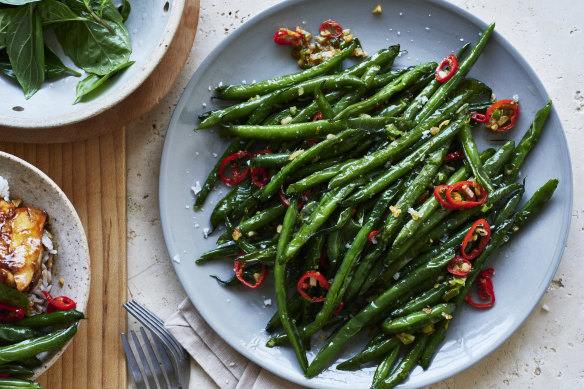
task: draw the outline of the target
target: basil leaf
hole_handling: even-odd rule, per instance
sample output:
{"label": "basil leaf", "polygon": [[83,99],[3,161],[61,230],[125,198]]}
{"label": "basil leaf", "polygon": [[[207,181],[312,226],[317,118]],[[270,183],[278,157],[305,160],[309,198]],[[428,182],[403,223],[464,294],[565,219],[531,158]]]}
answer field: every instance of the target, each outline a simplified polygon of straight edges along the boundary
{"label": "basil leaf", "polygon": [[73,104],[75,104],[81,100],[83,96],[85,96],[91,92],[95,91],[98,88],[110,78],[117,73],[122,70],[132,65],[136,61],[130,61],[121,65],[108,74],[101,76],[93,74],[90,75],[81,81],[77,84],[76,93],[76,99]]}
{"label": "basil leaf", "polygon": [[52,79],[57,77],[67,72],[71,73],[76,76],[82,76],[79,72],[65,66],[61,60],[53,50],[50,46],[45,45],[44,56],[45,54],[45,79]]}
{"label": "basil leaf", "polygon": [[7,28],[6,35],[6,46],[9,59],[16,77],[24,92],[25,98],[28,99],[39,89],[44,81],[44,48],[41,22],[38,13],[34,12],[34,5],[29,4],[24,7],[13,8],[12,21]]}
{"label": "basil leaf", "polygon": [[44,0],[39,4],[38,9],[39,13],[40,13],[43,26],[50,26],[57,23],[62,23],[72,21],[80,21],[84,22],[86,19],[78,15],[74,12],[65,4],[59,1],[55,0]]}
{"label": "basil leaf", "polygon": [[[127,62],[131,53],[131,47],[128,32],[123,24],[122,17],[112,3],[108,0],[103,9],[102,19],[95,19],[95,2],[93,2],[92,15],[85,21],[76,21],[59,25],[56,29],[57,36],[65,52],[73,61],[79,67],[90,73],[98,75],[106,75]],[[96,3],[99,11],[100,4]]]}
{"label": "basil leaf", "polygon": [[6,45],[5,41],[6,37],[6,33],[8,26],[11,21],[11,14],[13,11],[13,9],[0,9],[0,49],[4,48]]}
{"label": "basil leaf", "polygon": [[0,0],[0,3],[17,6],[22,5],[29,3],[38,2],[42,0]]}
{"label": "basil leaf", "polygon": [[131,11],[131,5],[129,1],[127,0],[123,0],[122,3],[122,4],[118,9],[122,17],[124,22],[127,20]]}
{"label": "basil leaf", "polygon": [[4,74],[4,75],[13,79],[16,80],[16,77],[13,70],[9,59],[7,54],[5,50],[0,50],[0,73]]}

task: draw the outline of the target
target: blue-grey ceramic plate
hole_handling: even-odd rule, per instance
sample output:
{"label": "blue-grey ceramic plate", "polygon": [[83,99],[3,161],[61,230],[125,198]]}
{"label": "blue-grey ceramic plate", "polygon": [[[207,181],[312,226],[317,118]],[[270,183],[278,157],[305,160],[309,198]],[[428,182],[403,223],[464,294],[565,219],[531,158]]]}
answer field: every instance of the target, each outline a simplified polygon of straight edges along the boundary
{"label": "blue-grey ceramic plate", "polygon": [[[215,236],[204,239],[209,216],[218,199],[226,193],[227,187],[218,186],[201,212],[192,212],[194,196],[190,188],[202,183],[226,144],[213,129],[193,133],[199,113],[216,107],[211,89],[218,84],[248,82],[297,71],[288,48],[274,45],[271,37],[280,26],[300,27],[316,32],[322,20],[333,19],[359,37],[368,53],[398,42],[407,53],[396,60],[396,66],[403,67],[431,60],[439,61],[468,42],[474,44],[486,24],[468,13],[443,1],[397,0],[385,5],[381,16],[370,13],[377,2],[325,0],[318,2],[303,0],[282,3],[262,13],[241,27],[217,47],[201,65],[189,83],[174,113],[165,142],[160,175],[160,207],[165,240],[177,274],[190,299],[212,328],[230,345],[257,364],[286,379],[315,388],[344,388],[369,387],[374,368],[353,372],[337,371],[333,366],[309,381],[303,377],[292,350],[283,347],[271,349],[264,346],[268,336],[263,327],[276,308],[270,281],[258,289],[221,287],[210,275],[229,276],[233,268],[227,263],[213,263],[197,267],[193,261],[204,251],[214,247]],[[537,148],[530,155],[521,172],[521,178],[526,178],[526,198],[550,178],[558,178],[560,182],[557,192],[544,211],[493,258],[491,264],[496,270],[495,281],[497,304],[489,311],[477,311],[465,306],[453,321],[446,338],[428,371],[416,368],[402,387],[418,387],[440,381],[467,368],[500,346],[525,320],[543,295],[560,262],[569,227],[572,202],[572,174],[566,139],[556,112],[552,110]],[[476,129],[479,147],[496,146],[504,139],[519,139],[527,129],[534,115],[549,99],[544,87],[528,64],[504,38],[496,32],[469,75],[489,84],[499,98],[509,98],[518,94],[522,109],[519,121],[513,130],[495,136],[482,129]],[[360,346],[356,343],[339,357],[345,359]]]}

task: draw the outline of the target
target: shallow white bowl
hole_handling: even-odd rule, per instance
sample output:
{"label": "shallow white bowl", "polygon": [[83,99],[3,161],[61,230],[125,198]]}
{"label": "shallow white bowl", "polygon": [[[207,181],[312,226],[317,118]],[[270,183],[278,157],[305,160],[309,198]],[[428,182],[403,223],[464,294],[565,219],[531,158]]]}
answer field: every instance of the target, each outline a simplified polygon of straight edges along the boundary
{"label": "shallow white bowl", "polygon": [[[177,30],[185,4],[185,0],[141,0],[131,2],[132,10],[125,24],[129,32],[132,46],[132,53],[130,60],[137,62],[105,84],[99,95],[89,100],[74,105],[76,84],[86,75],[80,77],[68,76],[45,82],[40,90],[28,100],[25,99],[20,86],[5,77],[0,77],[0,126],[20,128],[46,128],[59,127],[79,122],[92,117],[112,107],[127,97],[141,85],[153,71],[165,54]],[[61,56],[68,67],[77,68],[67,57]]]}
{"label": "shallow white bowl", "polygon": [[[0,175],[8,181],[10,188],[10,199],[20,198],[26,203],[34,206],[46,212],[49,216],[50,230],[53,235],[53,242],[57,251],[53,268],[52,288],[51,293],[54,297],[65,295],[73,299],[77,305],[77,310],[85,312],[88,302],[90,287],[90,264],[89,251],[86,236],[80,220],[73,206],[61,189],[44,173],[32,165],[8,153],[0,152]],[[52,365],[63,353],[70,342],[64,345],[65,346],[42,355],[43,365],[35,370],[34,378],[38,377]],[[59,277],[65,281],[63,286],[59,286]]]}

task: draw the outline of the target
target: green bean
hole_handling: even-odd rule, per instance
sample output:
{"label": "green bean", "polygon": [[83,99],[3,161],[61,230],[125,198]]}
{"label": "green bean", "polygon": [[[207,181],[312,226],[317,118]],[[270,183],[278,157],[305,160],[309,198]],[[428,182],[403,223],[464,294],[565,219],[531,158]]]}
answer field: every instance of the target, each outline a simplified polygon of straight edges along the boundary
{"label": "green bean", "polygon": [[327,169],[330,167],[344,162],[346,156],[339,156],[324,160],[320,160],[312,164],[306,166],[302,168],[296,172],[290,175],[286,181],[291,181],[298,180],[325,169]]}
{"label": "green bean", "polygon": [[[448,125],[436,135],[427,141],[420,148],[400,162],[389,169],[383,174],[359,190],[349,198],[347,202],[351,204],[355,204],[369,199],[381,191],[407,172],[414,166],[424,160],[429,153],[439,148],[451,140],[456,134],[467,119],[467,115],[460,115],[456,120]],[[332,179],[329,184],[329,187],[334,187],[333,181],[336,179]]]}
{"label": "green bean", "polygon": [[35,329],[31,328],[15,326],[10,325],[6,324],[0,324],[0,343],[13,343],[32,338],[37,337],[42,335],[43,333]]}
{"label": "green bean", "polygon": [[454,256],[454,250],[446,250],[446,251],[416,270],[387,290],[354,316],[337,331],[320,350],[309,366],[307,372],[305,373],[307,377],[311,377],[318,373],[343,346],[365,326],[372,321],[376,319],[379,314],[383,313],[385,309],[393,303],[411,287],[429,278],[436,276],[450,261]]}
{"label": "green bean", "polygon": [[286,177],[303,166],[316,157],[322,152],[333,146],[339,142],[342,142],[360,131],[356,129],[347,129],[338,134],[338,135],[325,140],[313,146],[309,149],[304,151],[294,158],[291,162],[286,165],[273,176],[268,184],[262,188],[263,190],[260,196],[260,200],[265,201],[277,192],[284,182]]}
{"label": "green bean", "polygon": [[[434,77],[431,82],[427,84],[423,90],[419,93],[411,104],[407,108],[404,112],[403,117],[413,120],[418,113],[423,107],[438,88],[441,84]],[[459,51],[455,57],[460,60],[470,45],[471,44],[466,43]]]}
{"label": "green bean", "polygon": [[224,197],[218,202],[210,216],[211,225],[213,229],[217,227],[231,211],[237,207],[241,207],[245,199],[251,198],[253,189],[250,179],[234,187],[225,197]]}
{"label": "green bean", "polygon": [[272,266],[274,265],[274,260],[276,256],[276,246],[268,246],[270,247],[261,248],[254,251],[247,252],[240,256],[238,256],[236,260],[243,263],[255,263],[259,262],[265,265]]}
{"label": "green bean", "polygon": [[16,361],[16,363],[20,364],[28,368],[34,368],[39,367],[43,365],[43,362],[37,357],[33,355],[33,356],[22,358]]}
{"label": "green bean", "polygon": [[256,156],[248,161],[248,165],[251,167],[259,167],[276,168],[280,168],[289,162],[290,162],[289,157],[293,153],[285,152],[283,153],[278,153],[268,154],[268,153]]}
{"label": "green bean", "polygon": [[224,258],[230,256],[234,256],[239,253],[239,249],[235,243],[232,242],[227,244],[208,251],[202,254],[196,261],[197,264],[203,264],[215,259]]}
{"label": "green bean", "polygon": [[393,387],[407,378],[417,363],[428,341],[428,335],[424,334],[417,336],[413,345],[392,373],[384,380],[373,386],[372,389],[384,389]]}
{"label": "green bean", "polygon": [[456,309],[456,305],[451,303],[443,303],[434,306],[428,309],[429,313],[424,310],[414,312],[402,317],[386,319],[383,323],[382,327],[383,331],[389,334],[393,334],[405,332],[413,332],[448,317]]}
{"label": "green bean", "polygon": [[376,115],[381,116],[393,117],[397,116],[407,107],[409,100],[406,96],[394,102],[389,104],[381,109]]}
{"label": "green bean", "polygon": [[357,159],[351,159],[324,169],[316,172],[288,186],[286,193],[290,194],[299,193],[304,191],[310,188],[328,181],[333,177],[346,166],[353,162]]}
{"label": "green bean", "polygon": [[373,377],[372,386],[375,386],[379,384],[384,380],[385,380],[393,368],[398,359],[401,349],[401,345],[397,345],[399,346],[389,352],[383,360],[377,367]]}
{"label": "green bean", "polygon": [[518,176],[520,167],[521,167],[527,155],[535,145],[539,139],[542,129],[551,109],[552,104],[550,100],[544,107],[537,112],[533,121],[530,127],[517,146],[514,152],[508,167],[505,170],[505,179],[509,182],[514,181]]}
{"label": "green bean", "polygon": [[0,347],[0,364],[3,364],[34,356],[38,354],[61,346],[71,339],[76,332],[78,324],[77,323],[65,329],[55,331],[47,335],[22,341],[11,345]]}
{"label": "green bean", "polygon": [[463,149],[465,157],[476,179],[480,185],[490,193],[493,191],[493,185],[488,175],[485,171],[479,157],[479,153],[472,134],[470,124],[466,123],[458,134],[458,139]]}
{"label": "green bean", "polygon": [[395,336],[387,337],[383,334],[380,336],[381,340],[365,347],[360,353],[345,361],[335,367],[340,370],[356,370],[360,368],[362,364],[372,361],[380,357],[401,345],[401,341]]}
{"label": "green bean", "polygon": [[248,125],[235,125],[224,127],[230,134],[247,139],[276,140],[302,140],[314,138],[321,138],[331,134],[336,134],[348,128],[353,129],[374,129],[383,128],[385,125],[393,123],[399,126],[408,126],[411,122],[400,119],[402,118],[382,117],[377,118],[355,118],[343,120],[324,120],[307,123],[298,123],[283,125],[269,125],[264,126]]}
{"label": "green bean", "polygon": [[434,126],[438,125],[448,118],[463,105],[468,99],[472,97],[472,91],[463,91],[460,95],[455,97],[427,120],[420,124],[410,131],[390,144],[385,148],[370,154],[362,158],[360,162],[346,168],[330,181],[329,186],[331,188],[343,185],[366,173],[372,169],[383,165],[414,144],[424,136]]}
{"label": "green bean", "polygon": [[[293,117],[289,124],[305,122],[311,121],[318,110],[318,105],[315,100],[301,110],[297,115]],[[345,91],[333,91],[326,94],[325,98],[329,104],[334,104],[338,102],[346,93]],[[279,122],[273,124],[283,124]]]}
{"label": "green bean", "polygon": [[[250,243],[244,236],[239,236],[234,241],[241,251],[248,253],[254,252],[258,249],[254,244]],[[224,223],[226,227],[226,233],[219,238],[221,239],[225,236],[230,237],[234,237],[235,228],[229,218],[230,217],[225,217]]]}
{"label": "green bean", "polygon": [[62,310],[49,313],[44,313],[31,316],[19,321],[11,323],[13,326],[35,328],[44,328],[52,325],[69,323],[83,319],[85,315],[81,312],[74,309],[70,310]]}
{"label": "green bean", "polygon": [[303,371],[306,372],[308,364],[305,349],[298,333],[298,329],[288,314],[287,303],[288,299],[287,294],[288,286],[286,282],[286,265],[287,261],[282,260],[282,256],[288,243],[293,233],[298,213],[298,204],[297,199],[293,198],[290,203],[285,215],[280,236],[277,247],[277,258],[274,268],[275,290],[280,319],[289,337],[292,344],[298,360]]}
{"label": "green bean", "polygon": [[427,102],[417,115],[415,121],[419,123],[426,119],[434,111],[448,98],[450,94],[464,78],[479,57],[490,37],[496,24],[492,23],[483,31],[479,40],[468,55],[459,65],[458,69],[451,78],[440,86]]}
{"label": "green bean", "polygon": [[432,305],[438,303],[449,287],[448,283],[443,282],[434,286],[408,302],[396,309],[391,312],[390,317],[397,317],[404,316]]}
{"label": "green bean", "polygon": [[258,125],[265,121],[273,110],[281,95],[287,91],[283,89],[284,90],[279,90],[269,95],[269,97],[261,102],[255,110],[251,113],[247,119],[246,124],[251,125]]}
{"label": "green bean", "polygon": [[334,115],[333,110],[331,106],[325,97],[321,90],[322,83],[316,87],[314,91],[315,100],[322,115],[323,119],[332,119]]}
{"label": "green bean", "polygon": [[[288,315],[293,318],[300,312],[302,306],[302,302],[303,298],[299,295],[294,295],[288,299],[287,306],[288,311]],[[279,329],[282,325],[280,317],[279,311],[276,311],[272,317],[268,322],[266,326],[266,330],[268,333],[272,333]]]}
{"label": "green bean", "polygon": [[[388,245],[394,236],[398,228],[403,225],[411,208],[431,182],[441,165],[450,145],[446,144],[429,155],[426,163],[415,179],[408,185],[406,185],[405,189],[395,205],[401,212],[397,215],[392,212],[387,217],[381,233],[381,242]],[[437,140],[437,144],[440,142]],[[411,217],[414,215],[408,215]]]}
{"label": "green bean", "polygon": [[351,192],[356,184],[352,184],[345,187],[336,189],[325,194],[321,200],[317,208],[310,217],[299,229],[288,245],[280,260],[288,262],[306,242],[306,240],[322,226],[338,206],[339,202]]}
{"label": "green bean", "polygon": [[227,157],[233,154],[241,149],[241,140],[237,137],[232,140],[232,141],[224,152],[218,160],[209,174],[200,190],[197,194],[194,206],[194,210],[199,210],[204,203],[208,195],[213,188],[216,183],[219,179],[219,175],[218,174],[220,166],[223,160]]}
{"label": "green bean", "polygon": [[281,203],[277,203],[273,205],[256,214],[241,222],[236,228],[242,234],[246,234],[259,229],[265,226],[274,220],[278,218],[286,212],[286,207]]}
{"label": "green bean", "polygon": [[250,84],[240,85],[228,85],[217,87],[218,97],[222,99],[226,99],[230,100],[237,99],[243,100],[257,95],[279,90],[280,88],[289,86],[312,78],[318,75],[325,74],[343,61],[352,53],[355,48],[355,44],[353,44],[338,54],[324,61],[320,64],[303,71]]}
{"label": "green bean", "polygon": [[436,63],[430,62],[431,63],[422,64],[415,67],[388,84],[368,99],[364,101],[359,102],[347,107],[343,111],[339,112],[335,118],[339,119],[353,117],[361,113],[366,112],[374,108],[376,105],[385,101],[395,94],[403,90],[412,84],[424,74],[429,72],[436,67]]}
{"label": "green bean", "polygon": [[0,389],[14,389],[18,388],[33,389],[43,389],[38,383],[28,380],[21,379],[15,378],[0,378]]}
{"label": "green bean", "polygon": [[20,364],[14,363],[0,365],[0,373],[5,374],[9,374],[13,377],[21,377],[25,378],[34,375],[33,370]]}
{"label": "green bean", "polygon": [[425,347],[420,358],[419,364],[425,371],[428,367],[438,346],[445,338],[446,331],[448,328],[450,321],[448,320],[444,320],[437,325],[434,332],[430,336],[428,342]]}

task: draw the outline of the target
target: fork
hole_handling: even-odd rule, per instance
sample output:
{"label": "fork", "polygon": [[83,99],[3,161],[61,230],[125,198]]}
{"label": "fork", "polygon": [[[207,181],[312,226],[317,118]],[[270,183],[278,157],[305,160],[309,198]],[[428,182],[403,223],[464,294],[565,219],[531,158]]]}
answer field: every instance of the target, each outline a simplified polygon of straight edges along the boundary
{"label": "fork", "polygon": [[146,379],[142,377],[138,363],[132,351],[126,335],[122,333],[122,340],[130,369],[138,389],[147,389],[146,382],[150,389],[159,388],[184,389],[188,388],[188,384],[190,372],[188,355],[178,342],[164,326],[164,322],[153,313],[135,300],[132,300],[122,306],[143,325],[151,331],[153,343],[158,351],[158,360],[144,329],[140,329],[143,341],[150,359],[150,367],[134,331],[130,331]]}

